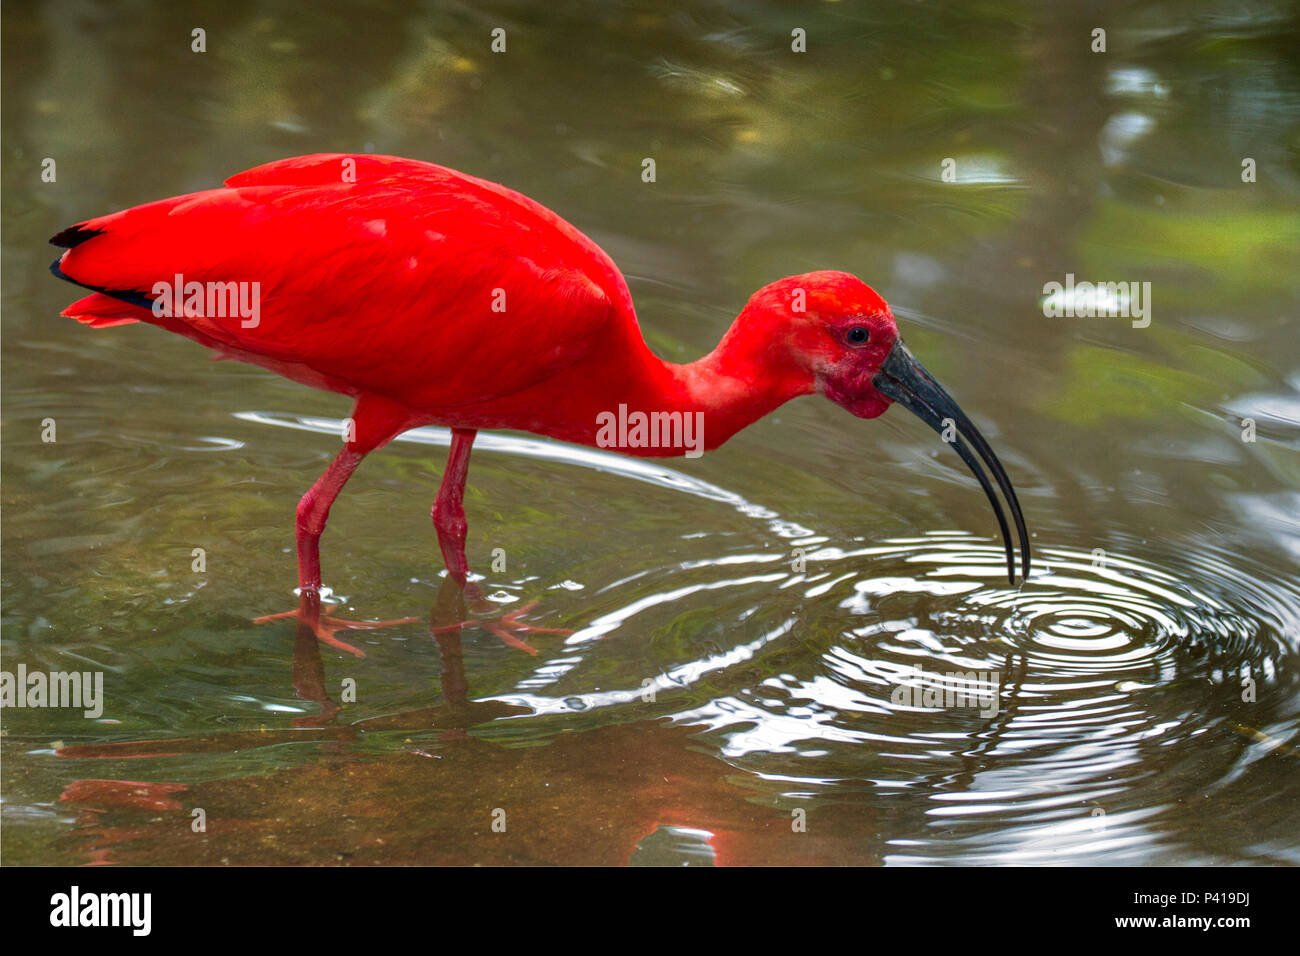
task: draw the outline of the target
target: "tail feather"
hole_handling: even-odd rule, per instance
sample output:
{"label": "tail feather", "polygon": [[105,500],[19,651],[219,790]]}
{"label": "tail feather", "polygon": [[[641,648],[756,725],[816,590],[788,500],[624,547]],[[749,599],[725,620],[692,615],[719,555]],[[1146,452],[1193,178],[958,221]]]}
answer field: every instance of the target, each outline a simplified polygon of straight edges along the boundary
{"label": "tail feather", "polygon": [[94,328],[105,328],[143,321],[148,311],[141,306],[100,292],[96,292],[81,299],[64,309],[61,314]]}

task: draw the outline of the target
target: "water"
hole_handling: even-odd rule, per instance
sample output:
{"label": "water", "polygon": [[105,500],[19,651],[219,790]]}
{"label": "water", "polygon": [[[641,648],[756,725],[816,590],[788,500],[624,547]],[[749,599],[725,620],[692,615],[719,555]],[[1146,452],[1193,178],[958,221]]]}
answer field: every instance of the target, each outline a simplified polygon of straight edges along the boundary
{"label": "water", "polygon": [[[1296,779],[1300,723],[1300,348],[1297,344],[1299,25],[1286,5],[1136,4],[1089,9],[1027,4],[776,7],[712,3],[667,16],[649,6],[405,8],[255,4],[120,20],[93,3],[4,9],[3,669],[103,671],[105,711],[5,709],[3,862],[1161,863],[1300,862]],[[429,633],[459,618],[427,517],[447,445],[438,429],[416,431],[366,462],[335,508],[323,544],[324,577],[347,617],[420,621],[339,635],[366,652],[360,659],[255,618],[293,605],[293,504],[332,456],[347,405],[146,327],[91,331],[56,315],[77,293],[48,276],[48,235],[86,216],[193,189],[281,155],[348,148],[430,159],[521,188],[600,241],[625,271],[649,342],[666,359],[688,361],[712,347],[752,290],[787,273],[839,267],[863,276],[893,304],[910,346],[970,412],[1014,477],[1034,537],[1035,573],[1010,588],[988,505],[956,456],[902,411],[863,423],[818,398],[796,401],[698,461],[643,462],[514,435],[481,436],[471,464],[469,557],[491,599],[560,634],[525,635],[538,655],[511,650],[483,629]],[[1076,280],[1152,282],[1149,328],[1121,319],[1044,317],[1043,285]],[[1095,23],[1109,24],[1106,54],[1087,49]],[[189,51],[193,25],[207,25],[208,53]],[[495,25],[508,29],[508,53],[487,52]],[[791,27],[807,29],[808,54],[789,52]],[[57,160],[57,182],[40,182],[42,158]],[[640,181],[644,157],[656,158],[657,182]]]}

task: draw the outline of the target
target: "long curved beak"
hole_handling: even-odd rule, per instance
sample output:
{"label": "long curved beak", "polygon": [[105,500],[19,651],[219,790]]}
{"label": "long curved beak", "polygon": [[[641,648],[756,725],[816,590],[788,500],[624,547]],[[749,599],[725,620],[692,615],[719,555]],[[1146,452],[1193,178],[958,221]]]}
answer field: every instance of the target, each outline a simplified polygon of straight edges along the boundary
{"label": "long curved beak", "polygon": [[913,412],[952,445],[979,481],[995,511],[1006,548],[1009,580],[1015,584],[1015,555],[1004,511],[988,478],[963,438],[977,451],[1008,502],[1018,533],[1022,564],[1022,578],[1027,579],[1030,568],[1030,551],[1028,535],[1020,506],[1007,474],[985,439],[952,398],[899,340],[895,344],[873,380],[876,390]]}

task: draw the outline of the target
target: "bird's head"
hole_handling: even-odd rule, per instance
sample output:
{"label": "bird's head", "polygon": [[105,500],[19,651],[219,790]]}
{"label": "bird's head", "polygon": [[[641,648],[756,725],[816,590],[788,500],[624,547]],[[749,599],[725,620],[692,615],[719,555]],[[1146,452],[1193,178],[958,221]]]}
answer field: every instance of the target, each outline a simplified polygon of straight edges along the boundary
{"label": "bird's head", "polygon": [[1004,469],[982,435],[949,394],[936,381],[903,344],[890,307],[873,289],[849,273],[820,271],[782,279],[759,290],[751,298],[733,330],[761,351],[750,359],[765,368],[767,374],[804,393],[816,391],[861,419],[878,417],[895,401],[915,414],[951,444],[978,479],[993,506],[1006,546],[1009,576],[1015,581],[1014,553],[1003,508],[975,454],[980,457],[1008,502],[1017,530],[1022,556],[1022,575],[1028,576],[1030,561],[1028,537],[1019,503]]}

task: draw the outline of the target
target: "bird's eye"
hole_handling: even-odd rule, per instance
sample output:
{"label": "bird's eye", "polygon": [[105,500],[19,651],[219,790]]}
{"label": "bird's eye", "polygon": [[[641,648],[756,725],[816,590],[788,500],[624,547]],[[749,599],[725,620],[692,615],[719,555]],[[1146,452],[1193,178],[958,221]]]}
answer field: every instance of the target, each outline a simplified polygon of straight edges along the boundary
{"label": "bird's eye", "polygon": [[860,325],[849,330],[846,337],[849,343],[855,345],[865,344],[869,340],[870,334],[868,329]]}

